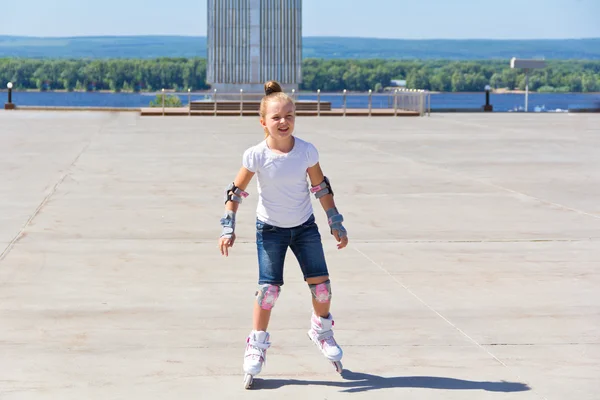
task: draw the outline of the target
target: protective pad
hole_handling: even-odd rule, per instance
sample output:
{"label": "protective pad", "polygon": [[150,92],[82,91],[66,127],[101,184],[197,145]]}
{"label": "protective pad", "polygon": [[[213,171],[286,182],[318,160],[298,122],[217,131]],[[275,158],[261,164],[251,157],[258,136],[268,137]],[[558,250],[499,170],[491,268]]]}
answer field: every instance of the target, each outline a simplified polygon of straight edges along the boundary
{"label": "protective pad", "polygon": [[225,196],[225,204],[229,201],[234,201],[238,203],[242,203],[243,199],[249,196],[250,195],[246,192],[242,190],[233,183],[230,183],[226,189]]}
{"label": "protective pad", "polygon": [[331,232],[333,235],[333,230],[337,230],[339,237],[343,237],[347,236],[347,230],[343,227],[342,223],[344,220],[343,216],[339,213],[336,207],[326,210],[326,214],[328,218],[328,223],[330,227]]}
{"label": "protective pad", "polygon": [[328,194],[334,195],[334,194],[331,187],[329,179],[326,177],[324,177],[324,181],[319,184],[320,185],[312,186],[310,190],[315,196],[318,199]]}
{"label": "protective pad", "polygon": [[324,282],[319,284],[310,284],[309,287],[313,296],[318,303],[326,303],[330,302],[332,295],[331,289],[330,280]]}
{"label": "protective pad", "polygon": [[256,295],[257,301],[262,310],[271,310],[274,306],[279,296],[281,290],[280,286],[268,284],[265,284],[260,286],[255,295]]}
{"label": "protective pad", "polygon": [[236,215],[233,211],[227,210],[221,219],[220,222],[223,229],[220,237],[226,237],[231,238],[235,230],[236,220]]}

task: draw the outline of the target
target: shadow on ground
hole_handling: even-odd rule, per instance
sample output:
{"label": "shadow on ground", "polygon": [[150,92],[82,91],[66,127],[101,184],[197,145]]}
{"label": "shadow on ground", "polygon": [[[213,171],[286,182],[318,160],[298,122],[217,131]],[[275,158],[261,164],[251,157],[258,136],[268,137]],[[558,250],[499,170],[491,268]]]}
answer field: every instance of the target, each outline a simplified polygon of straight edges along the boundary
{"label": "shadow on ground", "polygon": [[369,374],[344,370],[342,376],[345,381],[321,381],[286,379],[256,379],[253,385],[253,389],[276,389],[286,386],[300,385],[329,386],[343,388],[342,392],[352,393],[369,391],[378,389],[401,388],[418,388],[433,389],[456,390],[481,390],[493,392],[516,392],[527,391],[531,389],[527,384],[512,382],[501,381],[497,382],[475,381],[464,380],[444,377],[418,376],[385,377]]}

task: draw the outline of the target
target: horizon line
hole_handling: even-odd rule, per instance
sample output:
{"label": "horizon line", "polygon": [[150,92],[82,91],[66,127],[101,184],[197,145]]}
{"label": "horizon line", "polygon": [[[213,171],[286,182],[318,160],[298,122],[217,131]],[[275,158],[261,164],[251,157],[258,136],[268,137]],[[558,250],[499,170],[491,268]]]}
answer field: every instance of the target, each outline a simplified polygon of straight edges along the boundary
{"label": "horizon line", "polygon": [[[335,39],[363,39],[378,40],[401,41],[543,41],[596,40],[600,40],[600,37],[575,37],[553,38],[471,38],[467,37],[461,38],[399,38],[379,37],[357,36],[347,36],[307,35],[303,35],[302,38]],[[65,39],[120,38],[155,38],[159,37],[176,38],[207,38],[207,35],[191,35],[169,34],[110,35],[89,35],[41,36],[19,35],[0,34],[0,38],[16,38],[39,39]]]}

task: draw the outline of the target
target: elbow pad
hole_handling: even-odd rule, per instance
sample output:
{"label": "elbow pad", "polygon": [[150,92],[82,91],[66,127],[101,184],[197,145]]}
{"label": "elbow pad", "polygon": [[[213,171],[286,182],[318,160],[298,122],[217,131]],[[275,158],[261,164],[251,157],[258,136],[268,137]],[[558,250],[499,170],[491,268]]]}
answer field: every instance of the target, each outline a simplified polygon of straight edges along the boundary
{"label": "elbow pad", "polygon": [[331,187],[329,179],[326,177],[324,177],[324,181],[319,184],[311,187],[310,191],[314,194],[316,199],[318,199],[328,194],[334,195],[333,191]]}
{"label": "elbow pad", "polygon": [[226,189],[225,196],[225,204],[230,201],[233,201],[238,203],[242,203],[243,199],[249,196],[250,195],[246,192],[242,190],[233,183],[230,183]]}

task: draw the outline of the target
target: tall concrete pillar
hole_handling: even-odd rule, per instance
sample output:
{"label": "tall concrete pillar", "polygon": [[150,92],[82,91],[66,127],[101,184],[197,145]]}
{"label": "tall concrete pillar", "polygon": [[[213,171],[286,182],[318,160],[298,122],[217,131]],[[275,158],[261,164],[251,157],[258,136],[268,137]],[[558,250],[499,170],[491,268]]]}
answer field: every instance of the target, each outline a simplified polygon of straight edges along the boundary
{"label": "tall concrete pillar", "polygon": [[264,81],[275,80],[281,83],[285,90],[297,89],[302,80],[301,72],[302,52],[302,0],[208,0],[208,24],[207,41],[208,49],[207,72],[207,82],[221,93],[239,93],[241,88],[247,93],[262,93]]}

